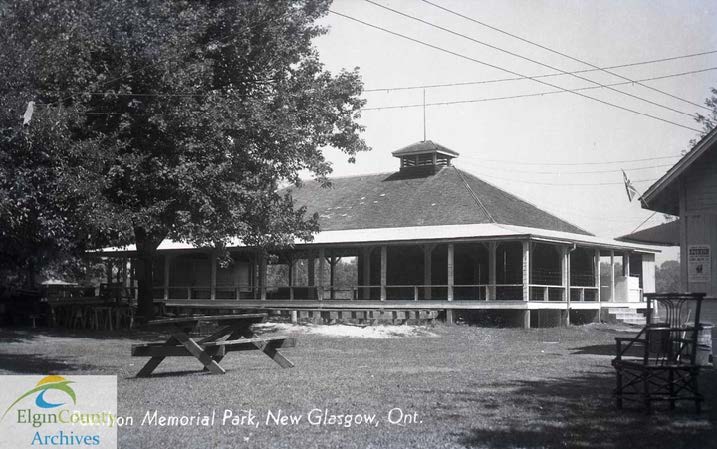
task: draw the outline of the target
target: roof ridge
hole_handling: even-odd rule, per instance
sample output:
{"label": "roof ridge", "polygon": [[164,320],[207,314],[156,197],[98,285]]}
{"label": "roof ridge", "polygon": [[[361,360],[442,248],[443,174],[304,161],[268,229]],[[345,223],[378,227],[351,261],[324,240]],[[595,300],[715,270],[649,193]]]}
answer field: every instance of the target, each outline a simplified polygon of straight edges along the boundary
{"label": "roof ridge", "polygon": [[480,207],[485,213],[492,222],[497,224],[497,222],[490,212],[486,207],[472,188],[468,183],[463,174],[457,167],[453,167],[458,175],[462,183],[466,189],[473,198],[474,200]]}
{"label": "roof ridge", "polygon": [[[486,184],[507,194],[512,196],[517,199],[535,208],[560,220],[567,224],[571,225],[580,230],[591,236],[595,236],[596,235],[587,230],[582,227],[575,224],[571,221],[565,219],[559,216],[555,213],[547,211],[533,202],[528,200],[492,183],[481,178],[469,172],[464,173]],[[455,169],[460,172],[463,173],[459,168],[454,166]]]}
{"label": "roof ridge", "polygon": [[[363,174],[349,175],[336,176],[332,177],[330,176],[328,177],[329,181],[335,180],[336,179],[357,178],[371,176],[390,175],[396,172],[385,172],[375,172]],[[313,178],[299,178],[303,183],[310,182],[317,182],[317,180]]]}

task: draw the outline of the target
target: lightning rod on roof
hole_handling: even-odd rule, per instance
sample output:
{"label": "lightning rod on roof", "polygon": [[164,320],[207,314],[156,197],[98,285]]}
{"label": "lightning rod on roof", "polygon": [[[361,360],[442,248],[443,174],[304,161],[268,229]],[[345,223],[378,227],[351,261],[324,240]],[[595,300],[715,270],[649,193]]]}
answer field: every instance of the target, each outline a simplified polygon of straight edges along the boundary
{"label": "lightning rod on roof", "polygon": [[426,90],[424,87],[423,92],[423,140],[425,143],[426,139]]}

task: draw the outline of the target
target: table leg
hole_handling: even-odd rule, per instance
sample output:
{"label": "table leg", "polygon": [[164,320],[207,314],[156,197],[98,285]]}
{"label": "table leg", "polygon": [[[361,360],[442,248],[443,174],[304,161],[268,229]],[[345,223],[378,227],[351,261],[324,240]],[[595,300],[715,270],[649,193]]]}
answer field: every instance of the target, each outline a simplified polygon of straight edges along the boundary
{"label": "table leg", "polygon": [[192,339],[183,331],[176,331],[171,335],[176,339],[193,355],[203,364],[206,369],[215,374],[225,374],[225,370],[208,354],[204,350],[200,345]]}
{"label": "table leg", "polygon": [[[150,359],[137,374],[137,377],[148,377],[157,367],[164,359],[166,357],[160,356],[155,356]],[[179,342],[173,335],[164,344],[164,346],[173,346]]]}
{"label": "table leg", "polygon": [[[294,367],[294,363],[292,362],[277,350],[271,343],[265,342],[253,342],[253,344],[283,368],[289,368]],[[259,338],[250,328],[250,325],[244,325],[237,329],[229,338],[230,340],[241,337],[248,338]]]}

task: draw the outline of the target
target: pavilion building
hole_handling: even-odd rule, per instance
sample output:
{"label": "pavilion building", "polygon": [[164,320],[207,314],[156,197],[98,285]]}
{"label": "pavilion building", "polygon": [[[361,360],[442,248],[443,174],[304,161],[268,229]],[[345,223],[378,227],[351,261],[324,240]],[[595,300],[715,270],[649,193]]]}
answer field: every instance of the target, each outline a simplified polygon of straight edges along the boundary
{"label": "pavilion building", "polygon": [[[495,314],[524,327],[598,319],[601,309],[643,308],[642,293],[654,291],[655,247],[598,237],[454,166],[458,153],[431,141],[422,141],[392,152],[401,164],[395,172],[335,178],[327,189],[314,180],[289,188],[297,206],[306,206],[308,214],[319,214],[320,231],[311,242],[297,242],[292,248],[271,255],[237,242],[229,249],[234,263],[225,269],[219,266],[211,249],[196,248],[184,243],[165,241],[159,247],[159,256],[155,271],[155,296],[173,306],[210,306],[230,308],[305,311],[438,311],[450,321],[457,310],[462,314]],[[107,256],[132,257],[133,247],[104,251]],[[601,260],[609,270],[601,275]],[[622,271],[614,270],[619,257]]]}

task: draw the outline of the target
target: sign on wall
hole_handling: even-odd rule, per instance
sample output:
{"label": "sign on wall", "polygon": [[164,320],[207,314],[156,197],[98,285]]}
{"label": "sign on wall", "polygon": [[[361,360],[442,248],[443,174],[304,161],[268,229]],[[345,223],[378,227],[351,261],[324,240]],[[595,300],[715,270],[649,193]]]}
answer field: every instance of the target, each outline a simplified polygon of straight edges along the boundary
{"label": "sign on wall", "polygon": [[711,249],[710,245],[701,244],[699,245],[689,245],[688,248],[687,262],[688,266],[688,283],[709,283],[711,280]]}

